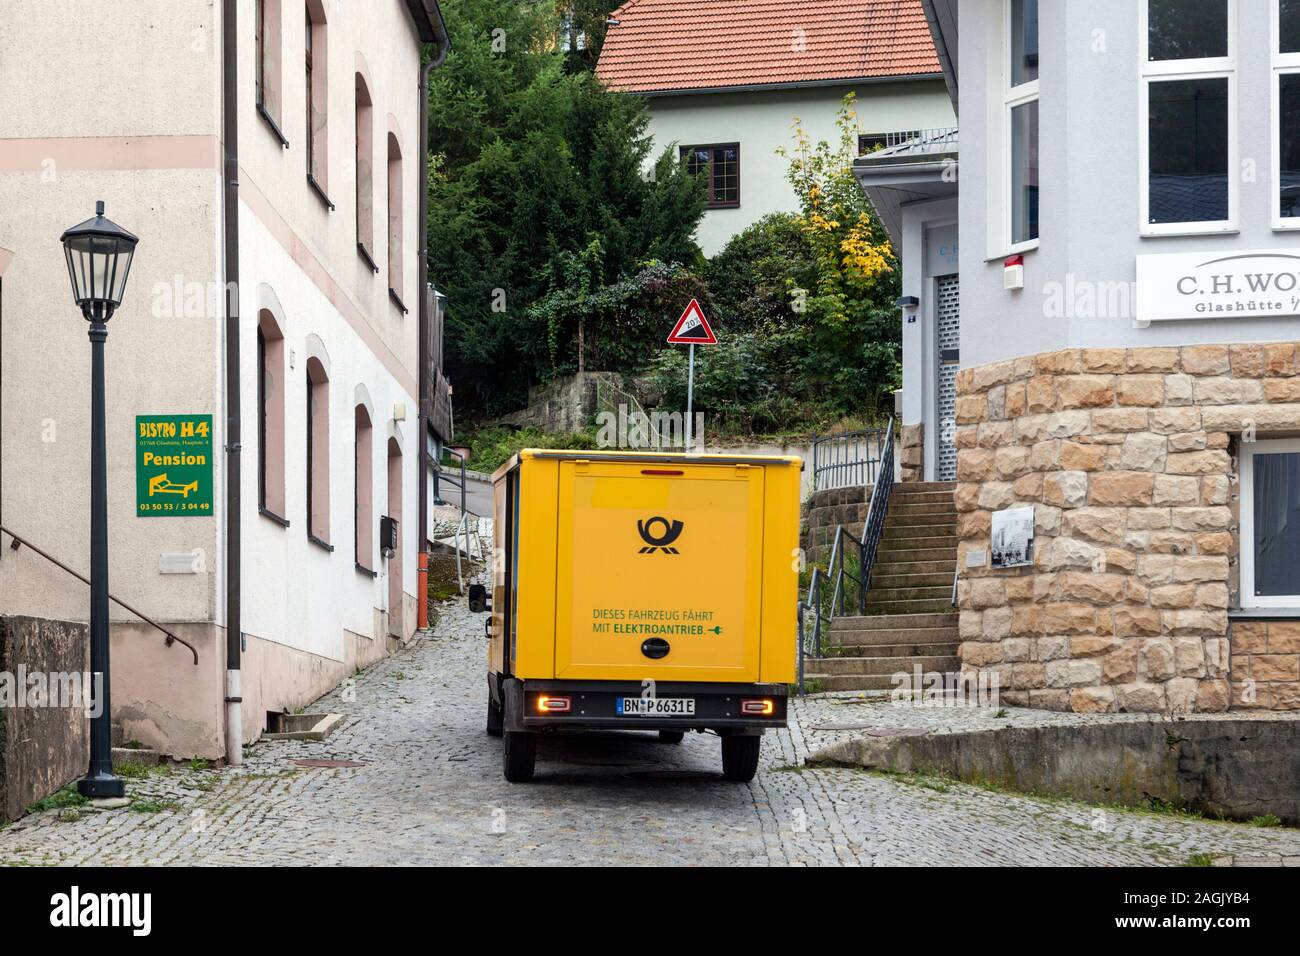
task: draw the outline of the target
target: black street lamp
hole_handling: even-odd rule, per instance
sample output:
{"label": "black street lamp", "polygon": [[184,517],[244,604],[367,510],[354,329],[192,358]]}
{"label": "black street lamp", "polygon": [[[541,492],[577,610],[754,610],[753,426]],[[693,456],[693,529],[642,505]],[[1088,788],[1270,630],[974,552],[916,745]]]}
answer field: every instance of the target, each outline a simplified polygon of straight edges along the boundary
{"label": "black street lamp", "polygon": [[89,798],[114,798],[125,796],[125,782],[113,773],[112,759],[109,642],[106,451],[104,346],[107,336],[107,323],[121,302],[138,238],[104,217],[104,202],[98,201],[94,217],[63,232],[62,239],[75,301],[88,322],[92,354],[91,453],[91,568],[90,641],[92,678],[98,676],[101,681],[99,712],[91,721],[90,760],[87,776],[78,783],[80,793]]}

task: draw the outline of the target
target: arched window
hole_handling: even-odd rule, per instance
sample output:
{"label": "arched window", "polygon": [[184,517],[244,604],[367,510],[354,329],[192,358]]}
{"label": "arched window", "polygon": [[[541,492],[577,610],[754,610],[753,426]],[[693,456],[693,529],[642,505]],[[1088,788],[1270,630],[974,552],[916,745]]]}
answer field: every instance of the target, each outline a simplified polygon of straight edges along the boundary
{"label": "arched window", "polygon": [[327,27],[324,6],[320,0],[306,0],[305,21],[305,76],[307,139],[307,171],[309,181],[327,203],[328,173],[327,155],[328,151],[327,123],[328,111],[328,59]]}
{"label": "arched window", "polygon": [[376,525],[373,487],[374,481],[373,426],[369,412],[364,404],[356,404],[355,409],[355,421],[356,435],[354,464],[355,562],[359,569],[375,573],[374,544]]}
{"label": "arched window", "polygon": [[356,239],[358,247],[366,261],[374,270],[374,190],[373,173],[374,155],[373,132],[373,101],[364,77],[359,71],[355,76],[356,96],[356,131],[355,152],[356,174]]}
{"label": "arched window", "polygon": [[285,369],[283,334],[271,312],[264,309],[259,312],[257,332],[259,507],[263,513],[287,525],[285,499]]}
{"label": "arched window", "polygon": [[329,392],[328,373],[320,360],[313,355],[306,362],[306,484],[308,527],[308,537],[319,544],[330,548],[330,467]]}
{"label": "arched window", "polygon": [[271,123],[277,136],[284,140],[280,131],[282,95],[282,11],[281,0],[256,0],[255,18],[256,104],[259,114]]}
{"label": "arched window", "polygon": [[390,293],[405,313],[406,308],[402,302],[403,288],[403,211],[402,154],[399,142],[395,134],[389,131],[387,151],[388,183],[387,191],[388,213],[388,276]]}

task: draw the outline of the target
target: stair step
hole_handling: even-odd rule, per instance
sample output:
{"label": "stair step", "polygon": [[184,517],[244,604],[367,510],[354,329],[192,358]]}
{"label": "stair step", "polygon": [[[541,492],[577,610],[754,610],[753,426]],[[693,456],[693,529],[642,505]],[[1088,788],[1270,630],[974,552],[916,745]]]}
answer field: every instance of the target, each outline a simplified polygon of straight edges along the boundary
{"label": "stair step", "polygon": [[956,514],[950,510],[942,513],[930,513],[916,514],[912,513],[896,514],[891,506],[885,525],[886,531],[893,528],[907,527],[911,528],[924,526],[949,525],[955,529],[956,521]]}
{"label": "stair step", "polygon": [[902,541],[909,543],[916,539],[941,538],[952,539],[955,548],[956,536],[956,521],[946,520],[938,523],[916,525],[910,524],[891,524],[887,522],[882,532],[882,541]]}
{"label": "stair step", "polygon": [[907,552],[889,552],[887,557],[883,553],[879,553],[873,571],[873,578],[879,574],[895,575],[918,574],[943,574],[950,581],[956,569],[955,559],[941,560],[925,560],[913,561],[901,560],[898,556]]}
{"label": "stair step", "polygon": [[895,482],[891,490],[891,495],[944,492],[951,494],[955,491],[956,481],[947,482]]}
{"label": "stair step", "polygon": [[894,630],[918,628],[940,628],[957,627],[959,620],[959,613],[951,609],[940,612],[930,613],[891,615],[853,615],[836,617],[832,623],[832,630],[873,631]]}
{"label": "stair step", "polygon": [[890,516],[901,515],[944,514],[952,515],[956,514],[953,501],[915,502],[910,499],[901,499],[891,498],[889,510]]}
{"label": "stair step", "polygon": [[836,658],[891,658],[900,659],[933,658],[957,658],[959,643],[954,641],[930,643],[864,644],[836,644],[831,647],[829,656]]}
{"label": "stair step", "polygon": [[951,611],[951,593],[941,601],[933,598],[924,599],[883,601],[876,603],[868,602],[867,609],[867,615],[901,615],[924,614],[939,614]]}
{"label": "stair step", "polygon": [[918,666],[924,671],[951,671],[960,670],[960,661],[957,656],[938,656],[908,657],[840,657],[822,658],[806,662],[804,674],[816,676],[873,675],[890,675],[902,672],[910,674]]}
{"label": "stair step", "polygon": [[911,645],[919,643],[959,643],[958,629],[955,625],[950,627],[913,627],[875,630],[863,628],[852,629],[846,628],[832,628],[828,635],[830,646],[858,647],[871,646],[885,647]]}
{"label": "stair step", "polygon": [[891,542],[882,542],[877,554],[877,568],[886,562],[945,561],[955,565],[956,555],[955,544],[942,546],[909,548],[900,546],[900,542],[896,540]]}
{"label": "stair step", "polygon": [[130,764],[141,766],[158,766],[162,761],[162,756],[158,751],[147,749],[113,747],[111,751],[112,760],[115,765]]}
{"label": "stair step", "polygon": [[951,599],[952,593],[951,581],[947,580],[937,585],[902,588],[879,588],[873,585],[867,596],[868,607],[875,603],[883,603],[897,601],[913,601],[926,600],[933,601],[945,599]]}
{"label": "stair step", "polygon": [[887,532],[882,538],[880,545],[880,551],[918,551],[941,550],[949,557],[954,557],[958,539],[954,533],[945,535],[933,535],[902,537],[895,535],[891,535]]}
{"label": "stair step", "polygon": [[952,577],[951,573],[918,573],[914,574],[900,573],[892,573],[893,569],[878,564],[871,575],[871,591],[905,589],[924,587],[947,587],[951,589]]}

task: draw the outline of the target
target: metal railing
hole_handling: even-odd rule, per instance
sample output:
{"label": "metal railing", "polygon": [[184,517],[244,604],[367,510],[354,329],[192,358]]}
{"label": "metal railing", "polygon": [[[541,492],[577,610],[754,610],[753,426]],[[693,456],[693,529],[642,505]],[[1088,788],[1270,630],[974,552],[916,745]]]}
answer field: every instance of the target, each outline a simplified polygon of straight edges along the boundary
{"label": "metal railing", "polygon": [[[88,578],[52,556],[34,544],[5,527],[0,527],[0,531],[12,538],[10,548],[16,551],[21,547],[26,547],[47,561],[89,586],[91,582]],[[180,643],[190,650],[194,658],[193,662],[196,667],[199,663],[199,657],[196,647],[116,597],[110,594],[109,600],[159,631],[165,636],[164,644],[169,647],[176,643]]]}
{"label": "metal railing", "polygon": [[463,514],[467,511],[466,492],[466,473],[465,456],[449,448],[445,448],[443,453],[459,461],[459,480],[449,477],[445,477],[442,470],[443,464],[441,460],[436,461],[433,473],[433,505],[443,505],[447,503],[441,498],[441,482],[446,481],[454,487],[460,488],[460,509]]}
{"label": "metal railing", "polygon": [[812,487],[814,491],[871,484],[875,481],[879,464],[884,453],[884,433],[882,429],[870,429],[814,438],[811,449],[813,478]]}
{"label": "metal railing", "polygon": [[[823,633],[850,602],[858,614],[865,613],[871,577],[877,557],[894,482],[894,421],[891,417],[879,444],[880,456],[874,463],[872,494],[861,534],[846,533],[844,525],[837,525],[826,570],[813,566],[806,595],[799,600],[797,610],[798,632],[798,691],[804,694],[806,658],[819,659],[826,655]],[[812,634],[808,633],[807,620],[812,615]],[[830,585],[829,599],[823,591]]]}
{"label": "metal railing", "polygon": [[874,140],[875,149],[861,153],[862,156],[871,156],[875,153],[891,150],[902,152],[901,147],[906,147],[906,152],[913,153],[949,152],[958,148],[959,131],[958,127],[939,127],[922,129],[888,132],[876,137],[864,137],[869,141]]}

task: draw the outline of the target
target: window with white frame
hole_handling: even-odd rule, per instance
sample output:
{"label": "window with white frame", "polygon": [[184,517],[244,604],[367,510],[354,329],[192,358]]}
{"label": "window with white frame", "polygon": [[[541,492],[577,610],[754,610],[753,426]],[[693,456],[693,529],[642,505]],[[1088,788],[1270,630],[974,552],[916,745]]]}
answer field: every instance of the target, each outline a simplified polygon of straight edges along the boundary
{"label": "window with white frame", "polygon": [[1271,57],[1273,68],[1272,112],[1275,141],[1273,186],[1274,194],[1274,225],[1279,228],[1300,228],[1300,0],[1272,0],[1272,24]]}
{"label": "window with white frame", "polygon": [[1237,202],[1235,101],[1236,65],[1236,0],[1147,0],[1141,6],[1140,150],[1142,234],[1150,235],[1226,231],[1235,229]]}
{"label": "window with white frame", "polygon": [[1036,246],[1039,233],[1039,85],[1038,0],[1007,0],[1005,21],[1007,32],[1005,73],[1002,110],[1006,164],[1005,185],[1007,192],[1005,231],[1008,251],[1019,251]]}
{"label": "window with white frame", "polygon": [[1240,602],[1243,607],[1300,607],[1300,439],[1242,442],[1240,454],[1240,509],[1241,561]]}

